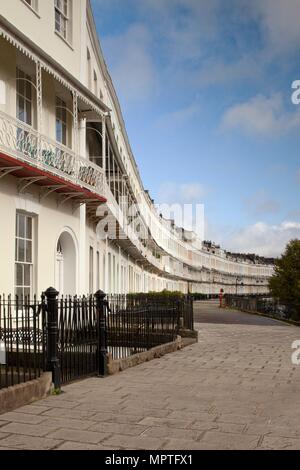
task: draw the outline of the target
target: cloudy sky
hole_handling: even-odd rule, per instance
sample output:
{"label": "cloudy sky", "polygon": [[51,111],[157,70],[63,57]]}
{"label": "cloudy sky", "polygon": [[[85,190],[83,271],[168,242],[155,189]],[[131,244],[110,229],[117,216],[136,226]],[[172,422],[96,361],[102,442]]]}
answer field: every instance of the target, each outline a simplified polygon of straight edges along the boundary
{"label": "cloudy sky", "polygon": [[289,238],[300,237],[300,107],[291,103],[292,82],[300,78],[300,0],[157,0],[92,0],[97,27],[105,57],[120,100],[130,141],[145,187],[157,202],[204,203],[206,219],[206,237],[222,244],[226,249],[259,253],[268,256],[279,255]]}

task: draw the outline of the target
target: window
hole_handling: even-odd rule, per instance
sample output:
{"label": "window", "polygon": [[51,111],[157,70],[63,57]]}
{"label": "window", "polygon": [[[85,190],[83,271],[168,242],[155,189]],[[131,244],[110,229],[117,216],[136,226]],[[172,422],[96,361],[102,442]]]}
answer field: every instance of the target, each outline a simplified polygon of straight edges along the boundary
{"label": "window", "polygon": [[112,277],[111,260],[111,255],[112,254],[108,253],[108,261],[107,259],[108,265],[108,293],[112,294],[112,282],[111,275]]}
{"label": "window", "polygon": [[91,57],[89,49],[87,49],[87,85],[90,90],[91,88],[92,72],[91,61]]}
{"label": "window", "polygon": [[56,100],[56,141],[64,145],[67,145],[67,107],[65,102],[61,99],[57,97]]}
{"label": "window", "polygon": [[89,292],[92,293],[93,293],[94,274],[94,252],[93,247],[90,247],[89,258]]}
{"label": "window", "polygon": [[19,69],[17,69],[16,76],[16,82],[17,80],[16,87],[17,96],[16,103],[17,108],[16,110],[17,118],[21,121],[29,125],[32,125],[32,92],[31,77],[29,76]]}
{"label": "window", "polygon": [[15,293],[21,298],[32,295],[33,285],[33,217],[21,213],[16,213],[16,226],[15,249]]}
{"label": "window", "polygon": [[94,92],[96,96],[97,94],[98,88],[98,84],[97,75],[95,71],[94,72]]}
{"label": "window", "polygon": [[55,0],[55,31],[59,33],[64,39],[67,39],[68,35],[68,31],[69,11],[69,4],[68,0]]}
{"label": "window", "polygon": [[37,12],[38,10],[38,0],[23,0],[23,2],[27,4],[30,7]]}
{"label": "window", "polygon": [[97,259],[96,264],[97,262],[96,270],[97,268],[96,277],[97,275],[96,282],[96,288],[97,290],[100,289],[100,254],[98,250],[97,252]]}

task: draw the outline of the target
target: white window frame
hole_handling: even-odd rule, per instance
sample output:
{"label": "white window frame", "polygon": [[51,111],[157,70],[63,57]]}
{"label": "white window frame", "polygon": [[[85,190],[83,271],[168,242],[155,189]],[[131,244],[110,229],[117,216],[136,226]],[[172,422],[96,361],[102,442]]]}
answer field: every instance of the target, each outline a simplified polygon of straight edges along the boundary
{"label": "white window frame", "polygon": [[[16,109],[17,119],[26,124],[33,127],[33,98],[32,85],[28,82],[31,82],[31,77],[18,67],[16,70]],[[25,120],[20,119],[20,112],[19,114],[20,106],[20,100],[24,100]],[[26,104],[30,104],[30,121],[27,117]],[[30,85],[30,92],[28,95],[29,87]],[[21,87],[23,87],[23,93],[21,88]]]}
{"label": "white window frame", "polygon": [[[55,16],[55,30],[64,40],[68,41],[69,23],[70,19],[69,14],[70,8],[70,4],[69,0],[54,0]],[[58,24],[57,20],[57,17],[60,19]]]}
{"label": "white window frame", "polygon": [[99,290],[100,288],[100,254],[99,250],[97,250],[96,255],[96,290]]}
{"label": "white window frame", "polygon": [[89,293],[91,294],[95,293],[93,292],[94,288],[94,248],[91,246],[90,245],[89,252]]}
{"label": "white window frame", "polygon": [[[65,146],[67,146],[68,138],[68,132],[67,111],[67,104],[60,97],[56,96],[56,121],[55,125],[56,139],[57,142]],[[61,140],[58,139],[57,127],[58,123],[61,125]]]}
{"label": "white window frame", "polygon": [[39,5],[38,1],[40,0],[22,0],[23,3],[34,13],[39,17],[39,13],[38,15],[39,9]]}
{"label": "white window frame", "polygon": [[[32,297],[34,285],[34,256],[35,242],[34,238],[35,220],[32,215],[17,211],[16,214],[15,239],[15,293],[17,294],[21,290],[21,295],[24,299],[26,295]],[[21,236],[20,229],[20,217],[24,218],[24,236]],[[21,269],[22,273],[22,282],[19,284],[17,281],[17,269]],[[25,283],[25,269],[29,266],[29,283]],[[31,257],[27,258],[27,244],[31,242]],[[24,245],[24,255],[23,260],[20,254],[20,245],[21,241]],[[31,236],[29,236],[27,231],[29,219],[31,222]]]}

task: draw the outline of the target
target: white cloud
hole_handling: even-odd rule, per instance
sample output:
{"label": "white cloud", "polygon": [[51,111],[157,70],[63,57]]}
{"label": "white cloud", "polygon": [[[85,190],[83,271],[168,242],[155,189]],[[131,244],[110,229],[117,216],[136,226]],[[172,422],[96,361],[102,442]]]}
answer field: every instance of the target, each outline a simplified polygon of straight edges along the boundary
{"label": "white cloud", "polygon": [[188,122],[192,119],[196,117],[199,112],[199,105],[196,103],[192,103],[192,104],[184,108],[171,112],[164,114],[157,119],[156,125],[161,128],[175,129],[175,128],[184,124]]}
{"label": "white cloud", "polygon": [[103,41],[105,51],[111,65],[111,70],[114,81],[121,96],[127,103],[136,102],[147,100],[156,92],[157,83],[157,76],[155,66],[150,51],[151,39],[151,35],[147,28],[141,24],[133,24],[125,33],[111,37],[105,38]]}
{"label": "white cloud", "polygon": [[215,57],[210,57],[203,62],[200,70],[195,71],[192,75],[190,80],[193,85],[200,86],[207,86],[218,85],[224,83],[230,83],[242,80],[258,81],[264,73],[257,55],[253,54],[253,55],[248,54],[233,62],[229,62],[227,63],[220,59],[216,59]]}
{"label": "white cloud", "polygon": [[287,112],[284,108],[282,96],[278,93],[267,97],[262,95],[258,95],[243,103],[235,104],[226,111],[222,119],[221,127],[226,130],[229,129],[238,129],[248,134],[269,135],[275,135],[284,133],[300,127],[300,112],[297,110],[293,112]]}
{"label": "white cloud", "polygon": [[261,19],[262,25],[268,44],[269,49],[271,53],[284,52],[299,47],[300,35],[299,21],[300,13],[300,4],[299,0],[255,0],[255,5],[257,9],[261,14]]}
{"label": "white cloud", "polygon": [[170,204],[177,203],[181,204],[198,203],[202,203],[204,197],[208,191],[207,187],[197,182],[178,184],[171,182],[167,182],[162,184],[158,192],[158,202],[162,204]]}
{"label": "white cloud", "polygon": [[288,215],[290,217],[294,219],[300,219],[300,210],[293,210],[289,212]]}
{"label": "white cloud", "polygon": [[280,204],[275,200],[269,197],[265,190],[261,190],[255,192],[252,196],[245,200],[245,206],[248,211],[252,214],[256,216],[260,216],[268,214],[277,213],[280,208]]}
{"label": "white cloud", "polygon": [[174,219],[177,226],[196,232],[202,240],[204,237],[204,208],[203,199],[209,191],[209,188],[197,182],[178,184],[172,182],[168,182],[163,184],[158,192],[156,208],[166,219]]}
{"label": "white cloud", "polygon": [[[187,82],[192,86],[198,87],[244,79],[257,80],[266,76],[266,67],[277,58],[277,53],[283,53],[280,58],[288,60],[289,53],[299,48],[300,38],[299,18],[300,14],[300,0],[231,0],[229,6],[222,0],[127,0],[129,10],[133,11],[133,15],[140,28],[146,28],[145,24],[149,24],[146,41],[143,33],[135,34],[136,25],[132,24],[126,33],[115,35],[104,40],[112,50],[106,49],[106,56],[110,57],[111,51],[115,57],[112,71],[115,80],[125,94],[129,91],[129,100],[135,98],[135,85],[137,85],[137,93],[141,91],[140,79],[144,79],[146,93],[148,97],[156,74],[161,80],[178,81],[183,87]],[[113,12],[120,7],[121,0],[92,0],[100,19],[102,13]],[[257,29],[257,40],[259,47],[245,40],[244,28],[252,25]],[[228,38],[232,41],[233,59],[226,61],[223,54],[227,57],[226,43]],[[155,71],[156,53],[163,58],[163,63]],[[193,64],[187,70],[186,63]]]}
{"label": "white cloud", "polygon": [[286,221],[276,225],[270,225],[262,222],[258,222],[245,228],[233,231],[222,240],[223,246],[227,249],[235,252],[256,253],[263,256],[278,256],[282,254],[287,243],[294,238],[300,238],[300,223],[291,221]]}

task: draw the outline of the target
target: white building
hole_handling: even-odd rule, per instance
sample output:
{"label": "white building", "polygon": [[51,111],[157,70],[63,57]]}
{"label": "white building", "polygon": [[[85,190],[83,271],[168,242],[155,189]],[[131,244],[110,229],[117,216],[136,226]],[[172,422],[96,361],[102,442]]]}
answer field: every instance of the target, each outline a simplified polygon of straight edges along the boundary
{"label": "white building", "polygon": [[[165,289],[209,293],[218,293],[221,287],[226,292],[264,292],[274,266],[258,260],[252,261],[229,255],[223,250],[202,244],[199,240],[189,241],[184,232],[157,214],[149,195],[144,189],[128,139],[118,100],[99,44],[89,0],[6,0],[0,2],[0,273],[0,292],[36,295],[53,284],[63,294],[93,293],[99,288],[109,293],[123,293]],[[116,237],[109,230],[104,238],[98,229],[105,219],[116,223]],[[138,204],[140,214],[138,226],[133,223],[129,208],[132,203]]]}

